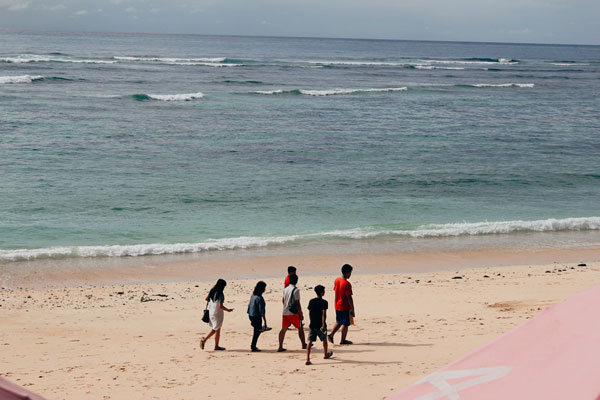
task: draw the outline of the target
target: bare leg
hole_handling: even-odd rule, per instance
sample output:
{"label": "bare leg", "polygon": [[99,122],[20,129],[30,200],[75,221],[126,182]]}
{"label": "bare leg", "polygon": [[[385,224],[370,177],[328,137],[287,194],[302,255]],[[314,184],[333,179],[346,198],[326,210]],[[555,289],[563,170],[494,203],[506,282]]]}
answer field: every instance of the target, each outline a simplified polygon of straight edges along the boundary
{"label": "bare leg", "polygon": [[343,326],[341,332],[341,340],[342,342],[346,341],[347,334],[348,332],[348,326]]}
{"label": "bare leg", "polygon": [[205,341],[207,340],[215,334],[215,331],[211,329],[211,331],[206,336],[204,339]]}
{"label": "bare leg", "polygon": [[215,348],[216,350],[219,346],[220,336],[220,329],[216,331],[215,332]]}
{"label": "bare leg", "polygon": [[328,344],[327,340],[324,340],[323,343],[324,357],[327,358],[328,350]]}
{"label": "bare leg", "polygon": [[299,336],[303,349],[306,345],[304,329],[302,325],[300,325],[300,326],[298,329],[298,336]]}
{"label": "bare leg", "polygon": [[338,331],[341,326],[341,325],[336,322],[336,323],[333,328],[330,334],[328,335],[331,340],[333,344],[333,340],[334,334]]}
{"label": "bare leg", "polygon": [[215,331],[211,329],[211,331],[205,336],[207,337],[202,337],[200,343],[201,349],[204,350],[205,344],[208,339],[215,333]]}
{"label": "bare leg", "polygon": [[313,342],[309,341],[306,351],[306,365],[310,365],[310,353],[312,345],[312,343]]}
{"label": "bare leg", "polygon": [[287,327],[282,327],[282,328],[279,333],[279,349],[277,350],[282,350],[283,348],[283,343],[287,329]]}

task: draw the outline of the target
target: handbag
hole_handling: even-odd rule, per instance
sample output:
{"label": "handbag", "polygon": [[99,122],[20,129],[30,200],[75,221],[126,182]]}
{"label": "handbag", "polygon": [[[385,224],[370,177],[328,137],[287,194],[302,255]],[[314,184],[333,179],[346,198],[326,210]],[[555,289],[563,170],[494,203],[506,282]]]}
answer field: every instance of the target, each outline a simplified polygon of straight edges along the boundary
{"label": "handbag", "polygon": [[209,323],[210,321],[208,306],[209,302],[207,302],[202,318],[202,321],[206,323]]}

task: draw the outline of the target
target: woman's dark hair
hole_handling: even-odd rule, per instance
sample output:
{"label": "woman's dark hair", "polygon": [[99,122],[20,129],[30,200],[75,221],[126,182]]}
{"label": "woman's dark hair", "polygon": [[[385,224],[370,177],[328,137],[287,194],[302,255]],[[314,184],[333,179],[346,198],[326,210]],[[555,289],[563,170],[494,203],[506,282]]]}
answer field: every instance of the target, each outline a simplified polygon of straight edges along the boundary
{"label": "woman's dark hair", "polygon": [[287,270],[288,272],[288,274],[295,274],[297,270],[295,266],[289,266]]}
{"label": "woman's dark hair", "polygon": [[208,297],[214,301],[218,300],[221,296],[223,293],[223,291],[227,284],[225,280],[223,279],[219,279],[210,291]]}
{"label": "woman's dark hair", "polygon": [[263,294],[265,290],[267,285],[266,284],[264,281],[259,281],[256,285],[253,292],[253,295],[259,296]]}

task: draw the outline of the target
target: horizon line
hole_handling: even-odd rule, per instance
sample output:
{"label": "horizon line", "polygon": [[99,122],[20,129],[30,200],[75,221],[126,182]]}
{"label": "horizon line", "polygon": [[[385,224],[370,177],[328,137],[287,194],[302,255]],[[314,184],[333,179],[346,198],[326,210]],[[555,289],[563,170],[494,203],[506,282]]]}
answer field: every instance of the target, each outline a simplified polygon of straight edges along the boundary
{"label": "horizon line", "polygon": [[444,40],[422,39],[407,39],[373,38],[339,37],[313,36],[297,36],[275,35],[252,35],[230,34],[189,33],[163,32],[136,32],[114,31],[83,30],[79,29],[42,29],[20,28],[4,28],[0,27],[0,33],[5,32],[13,32],[17,33],[26,32],[34,32],[45,33],[49,32],[60,33],[84,33],[88,34],[92,33],[101,34],[128,35],[153,35],[176,36],[192,36],[246,38],[281,39],[308,39],[362,41],[420,42],[443,43],[471,43],[475,44],[512,45],[560,46],[599,47],[600,44],[564,43],[547,43],[525,42],[476,41],[468,40]]}

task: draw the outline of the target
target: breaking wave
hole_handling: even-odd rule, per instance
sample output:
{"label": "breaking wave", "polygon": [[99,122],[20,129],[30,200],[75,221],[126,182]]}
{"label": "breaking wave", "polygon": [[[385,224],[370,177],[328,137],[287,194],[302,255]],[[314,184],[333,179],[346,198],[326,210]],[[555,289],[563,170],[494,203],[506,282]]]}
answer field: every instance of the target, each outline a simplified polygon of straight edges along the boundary
{"label": "breaking wave", "polygon": [[507,221],[468,223],[434,224],[420,226],[413,230],[365,228],[360,228],[299,235],[268,237],[246,237],[211,239],[198,243],[150,244],[93,246],[69,246],[33,249],[0,250],[0,261],[17,261],[56,258],[122,257],[192,253],[229,250],[258,248],[283,245],[298,242],[333,239],[361,240],[366,239],[404,237],[421,239],[465,236],[504,235],[518,233],[579,231],[593,231],[600,230],[600,217],[552,219],[530,221]]}
{"label": "breaking wave", "polygon": [[419,65],[411,65],[410,68],[426,70],[432,70],[436,69],[441,70],[463,70],[466,68],[462,67],[445,67],[439,66],[425,65],[421,65],[417,64]]}
{"label": "breaking wave", "polygon": [[313,64],[319,66],[403,66],[411,64],[406,62],[398,62],[376,61],[342,61],[344,60],[337,61],[308,61],[308,63]]}
{"label": "breaking wave", "polygon": [[7,63],[17,63],[15,64],[23,63],[52,62],[77,63],[88,64],[114,64],[118,61],[112,60],[90,59],[65,58],[63,57],[51,57],[40,55],[21,54],[23,55],[4,57],[0,58],[0,62]]}
{"label": "breaking wave", "polygon": [[355,89],[350,89],[340,88],[325,90],[318,90],[298,89],[286,91],[280,89],[267,91],[255,91],[249,93],[253,94],[267,95],[288,94],[318,96],[345,95],[344,94],[370,93],[377,92],[391,92],[406,91],[408,87],[396,87],[392,88],[377,88]]}
{"label": "breaking wave", "polygon": [[112,57],[117,61],[142,62],[148,62],[171,65],[196,66],[226,67],[241,66],[242,64],[237,62],[237,60],[229,60],[223,57],[203,58],[184,58],[162,57],[145,57],[123,56]]}
{"label": "breaking wave", "polygon": [[468,87],[485,88],[494,87],[501,88],[508,87],[529,88],[534,88],[536,84],[532,83],[505,83],[499,84],[483,83],[481,84],[470,84],[458,85],[456,86]]}
{"label": "breaking wave", "polygon": [[426,63],[451,64],[459,64],[488,65],[495,64],[510,65],[519,64],[520,60],[513,59],[497,58],[499,59],[491,58],[467,58],[465,59],[450,60],[430,59],[424,59],[419,61]]}
{"label": "breaking wave", "polygon": [[43,76],[21,75],[19,76],[0,76],[0,84],[12,84],[27,83],[31,83],[35,81],[43,80],[44,78]]}
{"label": "breaking wave", "polygon": [[204,95],[201,91],[196,93],[178,94],[135,94],[131,96],[136,100],[143,101],[149,100],[170,101],[190,101],[195,99],[199,99],[204,97]]}

